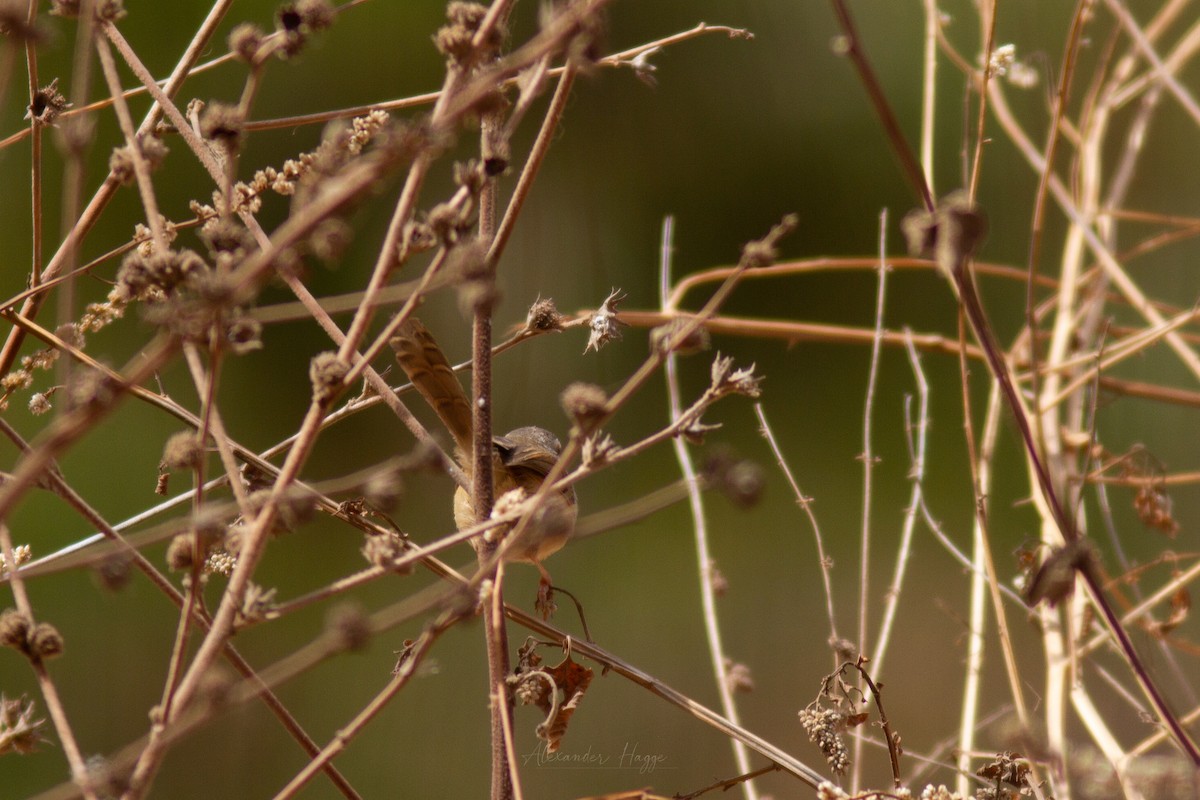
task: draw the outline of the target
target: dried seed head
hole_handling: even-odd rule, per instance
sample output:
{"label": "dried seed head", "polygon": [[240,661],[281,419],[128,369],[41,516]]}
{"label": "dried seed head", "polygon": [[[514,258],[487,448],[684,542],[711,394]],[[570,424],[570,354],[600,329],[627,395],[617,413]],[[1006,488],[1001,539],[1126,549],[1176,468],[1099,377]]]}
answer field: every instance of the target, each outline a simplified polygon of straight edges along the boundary
{"label": "dried seed head", "polygon": [[655,328],[650,332],[650,343],[652,350],[665,354],[672,351],[680,355],[690,355],[709,348],[711,343],[711,338],[705,326],[701,325],[694,328],[681,339],[676,339],[684,328],[690,324],[688,320],[677,318]]}
{"label": "dried seed head", "polygon": [[39,392],[31,395],[28,405],[30,413],[39,416],[46,413],[51,410],[52,406],[48,398],[48,393],[43,393]]}
{"label": "dried seed head", "polygon": [[325,219],[314,228],[308,242],[310,251],[328,265],[334,266],[344,253],[346,248],[353,239],[353,228],[341,218],[330,217]]}
{"label": "dried seed head", "polygon": [[625,293],[615,288],[589,320],[590,333],[589,340],[585,348],[585,354],[590,350],[598,350],[607,343],[621,338],[620,326],[623,324],[617,316],[617,306],[625,297]]}
{"label": "dried seed head", "polygon": [[218,141],[231,150],[237,148],[244,131],[244,116],[237,106],[220,102],[211,102],[205,108],[200,119],[201,134],[206,138]]}
{"label": "dried seed head", "polygon": [[195,537],[192,532],[178,534],[173,537],[167,551],[165,560],[169,570],[176,572],[190,571],[194,565],[194,549]]}
{"label": "dried seed head", "polygon": [[337,11],[329,0],[298,0],[294,5],[295,11],[300,17],[301,25],[314,32],[325,30],[331,27],[336,18]]}
{"label": "dried seed head", "polygon": [[63,637],[51,623],[41,622],[35,626],[29,637],[29,651],[38,658],[44,660],[56,657],[62,654],[64,647]]}
{"label": "dried seed head", "polygon": [[388,511],[394,508],[404,491],[404,481],[399,469],[384,469],[374,474],[368,479],[363,487],[363,491],[366,499],[373,507],[383,511]]}
{"label": "dried seed head", "polygon": [[46,37],[36,24],[31,24],[28,18],[28,10],[27,5],[19,0],[4,0],[0,5],[0,34],[18,44],[28,43],[36,45],[44,41]]}
{"label": "dried seed head", "polygon": [[824,709],[817,707],[809,707],[800,711],[798,716],[811,742],[816,743],[834,772],[839,775],[844,774],[850,763],[849,754],[841,734],[845,719],[842,713],[833,709]]}
{"label": "dried seed head", "polygon": [[532,331],[563,331],[565,318],[558,310],[553,300],[548,298],[544,299],[539,297],[530,307],[527,314],[526,329]]}
{"label": "dried seed head", "polygon": [[488,176],[484,165],[476,159],[471,159],[465,162],[455,162],[453,169],[454,182],[468,191],[473,197],[477,197],[486,183]]}
{"label": "dried seed head", "polygon": [[94,576],[102,588],[111,592],[118,592],[127,585],[132,575],[132,557],[124,553],[115,553],[101,560],[94,568]]}
{"label": "dried seed head", "polygon": [[[383,534],[367,534],[361,552],[366,560],[374,566],[389,569],[394,561],[405,553],[404,541],[399,534],[390,532]],[[395,571],[399,574],[409,574],[413,572],[414,566],[410,564]]]}
{"label": "dried seed head", "polygon": [[581,382],[571,383],[561,394],[561,403],[568,416],[582,433],[590,433],[602,424],[607,415],[607,397],[603,389],[597,385]]}
{"label": "dried seed head", "polygon": [[247,21],[236,26],[231,32],[227,40],[230,51],[234,53],[238,59],[250,63],[254,62],[262,45],[264,35],[262,30],[256,25]]}
{"label": "dried seed head", "polygon": [[[115,179],[125,185],[133,183],[136,177],[133,152],[128,144],[114,149],[109,160],[109,169]],[[138,136],[138,144],[141,155],[152,173],[162,165],[169,151],[165,144],[157,136]]]}
{"label": "dried seed head", "polygon": [[910,212],[901,223],[901,229],[905,236],[909,251],[912,255],[933,257],[943,274],[953,281],[961,268],[964,261],[970,258],[982,243],[987,231],[986,217],[965,191],[959,190],[948,195],[939,202],[934,212],[918,209]]}
{"label": "dried seed head", "polygon": [[34,719],[35,707],[32,701],[27,701],[24,697],[12,701],[0,693],[0,756],[13,752],[19,754],[28,754],[36,751],[37,747],[47,740],[41,734],[40,730],[45,723],[45,719]]}
{"label": "dried seed head", "polygon": [[732,369],[733,361],[732,357],[723,357],[718,353],[712,365],[711,374],[711,390],[718,396],[724,396],[730,394],[740,394],[752,397],[758,397],[761,392],[760,385],[762,377],[754,375],[755,365],[737,370]]}
{"label": "dried seed head", "polygon": [[499,25],[494,26],[477,51],[474,45],[474,38],[487,14],[487,8],[479,3],[454,1],[448,4],[447,13],[448,24],[440,29],[434,37],[434,43],[439,52],[448,58],[450,63],[467,69],[494,56],[502,45],[506,34],[505,30]]}
{"label": "dried seed head", "polygon": [[30,630],[32,626],[29,618],[23,613],[13,608],[9,608],[0,613],[0,646],[9,647],[23,652],[27,651]]}
{"label": "dried seed head", "polygon": [[[94,5],[95,18],[102,21],[114,22],[124,17],[126,13],[123,7],[123,0],[97,0]],[[81,8],[81,0],[51,0],[51,14],[67,18],[78,18]]]}
{"label": "dried seed head", "polygon": [[[18,545],[13,548],[13,555],[16,565],[19,566],[31,560],[32,556],[32,551],[30,545],[26,544]],[[9,571],[10,567],[4,554],[0,552],[0,575]]]}
{"label": "dried seed head", "polygon": [[349,364],[340,358],[336,352],[327,351],[319,354],[311,360],[309,374],[314,393],[314,398],[321,403],[329,403],[343,390],[343,381],[350,368]]}
{"label": "dried seed head", "polygon": [[262,348],[262,324],[249,316],[238,315],[235,319],[231,320],[226,327],[225,339],[232,352],[237,355],[242,355]]}
{"label": "dried seed head", "polygon": [[720,491],[739,508],[748,508],[757,504],[761,498],[765,483],[765,478],[762,469],[753,462],[735,457],[730,451],[719,449],[710,454],[703,466],[703,475],[710,485]]}
{"label": "dried seed head", "polygon": [[462,236],[469,235],[473,226],[471,215],[461,206],[446,202],[435,206],[426,214],[426,223],[434,236],[441,245],[448,248],[454,246]]}
{"label": "dried seed head", "polygon": [[725,679],[730,692],[750,692],[754,690],[755,686],[749,666],[742,663],[732,663],[727,658],[725,666]]}
{"label": "dried seed head", "polygon": [[239,627],[265,621],[275,616],[275,596],[277,592],[276,588],[266,589],[254,583],[249,583],[241,608],[237,612],[235,625]]}
{"label": "dried seed head", "polygon": [[194,469],[202,463],[205,451],[204,445],[197,433],[189,430],[175,433],[166,442],[160,464],[160,469],[167,470],[175,470]]}
{"label": "dried seed head", "polygon": [[44,125],[54,125],[58,117],[71,105],[57,88],[58,81],[56,77],[49,85],[38,90],[27,108],[26,119],[35,120]]}
{"label": "dried seed head", "polygon": [[341,650],[352,652],[364,650],[369,643],[372,635],[370,621],[360,605],[349,603],[341,603],[331,609],[326,620],[326,631]]}
{"label": "dried seed head", "polygon": [[606,463],[613,452],[617,449],[617,445],[610,435],[594,434],[584,440],[581,451],[581,457],[582,463],[590,467],[599,467]]}

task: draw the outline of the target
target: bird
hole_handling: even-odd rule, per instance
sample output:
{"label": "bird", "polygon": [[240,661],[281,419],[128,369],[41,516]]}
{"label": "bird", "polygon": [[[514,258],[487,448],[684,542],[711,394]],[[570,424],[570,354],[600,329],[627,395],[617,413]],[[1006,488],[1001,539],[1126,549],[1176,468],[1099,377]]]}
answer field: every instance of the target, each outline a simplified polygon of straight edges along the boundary
{"label": "bird", "polygon": [[[470,483],[473,466],[473,445],[471,403],[443,351],[427,328],[415,317],[403,323],[389,342],[401,367],[418,392],[436,414],[454,442],[454,456]],[[547,429],[537,426],[523,426],[493,438],[493,479],[494,497],[499,498],[513,489],[522,489],[528,497],[534,495],[557,462],[562,449],[559,439]],[[504,544],[505,561],[531,562],[541,574],[540,599],[550,588],[550,576],[542,562],[564,546],[573,532],[577,516],[576,494],[572,486],[552,495],[536,519],[526,524],[520,540]],[[460,485],[454,495],[453,514],[457,529],[462,530],[477,524],[478,519],[469,493]]]}

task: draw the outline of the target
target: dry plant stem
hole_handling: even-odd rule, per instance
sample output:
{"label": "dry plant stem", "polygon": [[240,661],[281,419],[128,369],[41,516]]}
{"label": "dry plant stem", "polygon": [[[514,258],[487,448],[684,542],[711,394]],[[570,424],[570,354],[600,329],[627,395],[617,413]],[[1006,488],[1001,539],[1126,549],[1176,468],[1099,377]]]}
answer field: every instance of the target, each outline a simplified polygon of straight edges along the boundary
{"label": "dry plant stem", "polygon": [[[36,287],[39,281],[43,262],[42,244],[43,240],[42,178],[43,126],[37,116],[31,113],[29,125],[31,140],[31,192],[30,196],[32,229],[31,265],[29,279],[30,287]],[[28,40],[25,46],[27,69],[29,84],[29,106],[32,110],[37,93],[40,91],[38,73],[37,50],[32,40]],[[36,5],[31,2],[29,12],[30,22],[36,20]]]}
{"label": "dry plant stem", "polygon": [[911,187],[919,196],[926,210],[932,212],[935,206],[934,201],[920,165],[908,146],[902,130],[870,65],[845,0],[830,0],[845,40],[844,51],[851,60],[878,116],[902,170]]}
{"label": "dry plant stem", "polygon": [[510,237],[516,221],[556,132],[577,73],[577,67],[574,62],[569,62],[563,72],[533,146],[520,175],[504,215],[498,226],[488,250],[487,263],[494,266],[498,261]]}
{"label": "dry plant stem", "polygon": [[[56,276],[76,250],[83,237],[98,220],[99,216],[119,186],[110,174],[97,191],[63,243],[39,276],[39,282],[44,282]],[[233,0],[217,0],[194,36],[163,89],[163,94],[169,97],[176,93],[188,75],[190,69],[208,43]],[[12,330],[0,350],[0,375],[10,371],[19,351],[24,335],[22,330]],[[26,317],[35,318],[45,295],[36,294],[31,296],[22,304],[21,313]],[[139,134],[153,130],[161,113],[161,106],[154,104],[138,129]]]}
{"label": "dry plant stem", "polygon": [[[761,403],[755,403],[754,408],[760,424],[760,432],[768,444],[781,471],[787,480],[798,505],[804,512],[808,519],[812,528],[824,590],[827,616],[829,621],[829,642],[835,642],[841,638],[837,630],[832,587],[832,561],[825,551],[823,537],[815,515],[812,510],[812,498],[803,494],[786,460],[769,423]],[[837,662],[837,655],[833,653],[834,666]]]}
{"label": "dry plant stem", "polygon": [[994,50],[995,30],[998,7],[996,0],[979,4],[983,29],[981,37],[984,43],[981,59],[984,66],[979,77],[982,88],[979,92],[979,104],[976,123],[974,156],[971,160],[971,171],[967,186],[969,199],[973,202],[976,198],[979,180],[982,173],[983,151],[985,141],[985,125],[987,114],[987,87],[992,74],[991,63]]}
{"label": "dry plant stem", "polygon": [[156,250],[161,253],[167,249],[167,242],[149,168],[142,155],[128,107],[120,96],[120,85],[113,56],[104,38],[97,37],[95,41],[98,58],[109,89],[116,100],[114,110],[133,164],[137,187]]}
{"label": "dry plant stem", "polygon": [[923,0],[925,26],[924,31],[922,96],[921,107],[922,111],[920,135],[920,160],[923,170],[925,183],[929,188],[931,196],[936,196],[934,174],[934,133],[936,113],[937,36],[940,24],[936,0]]}
{"label": "dry plant stem", "polygon": [[[970,575],[968,640],[964,682],[958,733],[956,790],[965,798],[968,794],[973,771],[971,761],[975,748],[979,703],[982,689],[988,593],[997,617],[1001,650],[1014,699],[1014,707],[1021,708],[1024,701],[1019,688],[1020,676],[1016,666],[1007,619],[1002,606],[999,581],[996,575],[988,541],[985,514],[976,517],[972,526],[972,554]],[[984,499],[991,496],[994,455],[1002,409],[998,388],[993,381],[989,393],[980,445],[977,475],[978,485]]]}
{"label": "dry plant stem", "polygon": [[[975,540],[984,546],[984,561],[997,618],[999,639],[1014,707],[1023,732],[1032,730],[1029,711],[1025,701],[1021,675],[1012,644],[1012,640],[999,598],[1000,580],[991,550],[987,498],[981,482],[980,467],[983,461],[976,445],[977,440],[973,429],[969,387],[969,372],[965,359],[960,356],[960,374],[964,432],[971,472],[975,514],[975,524],[979,533]],[[1004,389],[1001,378],[993,372],[993,384],[988,395],[1004,396]],[[960,338],[965,338],[968,322],[966,314],[959,312]],[[973,292],[971,278],[967,277],[959,281],[959,291]],[[960,308],[966,308],[966,301]],[[1019,405],[1016,413],[1020,413]]]}
{"label": "dry plant stem", "polygon": [[[728,674],[729,659],[724,648],[716,605],[716,595],[713,582],[715,563],[710,551],[706,517],[696,472],[687,444],[682,437],[676,437],[671,442],[686,485],[689,489],[689,502],[695,541],[702,616],[712,669],[723,713],[735,725],[741,725]],[[669,293],[673,244],[674,218],[668,215],[663,222],[660,250],[660,301],[665,304]],[[672,352],[667,355],[664,365],[671,423],[678,424],[682,416],[681,392],[679,385],[676,353]],[[740,773],[750,772],[749,753],[742,742],[733,739],[734,758]],[[746,800],[756,800],[759,793],[751,780],[743,783]]]}
{"label": "dry plant stem", "polygon": [[[717,790],[726,791],[742,783],[751,781],[755,778],[775,772],[780,771],[780,767],[774,763],[765,767],[731,778],[721,780],[699,790],[685,794],[675,796],[680,800],[692,800],[709,792]],[[634,796],[629,800],[638,800]]]}
{"label": "dry plant stem", "polygon": [[[1035,197],[1027,262],[1028,278],[1026,285],[1026,324],[1030,332],[1038,329],[1035,318],[1035,286],[1043,231],[1044,215],[1049,177],[1053,170],[1061,126],[1070,92],[1071,81],[1074,75],[1077,55],[1085,20],[1085,12],[1095,0],[1078,0],[1066,46],[1043,159],[1046,167],[1039,177],[1039,183]],[[1030,365],[1031,394],[1035,397],[1039,395],[1038,347],[1035,340],[1028,349]],[[1033,420],[1038,439],[1045,450],[1045,437],[1041,427],[1042,415],[1035,415]]]}
{"label": "dry plant stem", "polygon": [[[495,500],[493,483],[492,388],[492,320],[493,300],[476,302],[472,324],[472,428],[473,444],[470,495],[476,523],[490,518]],[[504,720],[512,716],[514,701],[506,682],[509,671],[508,641],[503,612],[503,568],[498,565],[484,609],[484,621],[489,681],[488,701],[491,719],[491,800],[506,800],[513,796],[515,782],[512,773],[516,766],[508,760],[512,742],[506,739]],[[495,235],[496,225],[497,186],[495,180],[489,180],[482,189],[479,199],[478,237],[490,246]],[[498,114],[488,114],[481,121],[481,151],[502,124]],[[480,538],[475,544],[481,568],[493,556],[496,546]],[[495,263],[483,265],[487,287],[482,290],[487,295],[495,285]],[[498,0],[490,9],[488,17],[492,18],[492,12],[506,4]]]}
{"label": "dry plant stem", "polygon": [[915,347],[910,339],[904,344],[917,387],[918,408],[915,423],[911,418],[908,408],[911,404],[911,396],[906,396],[906,432],[912,464],[909,475],[912,482],[909,501],[905,510],[892,580],[885,595],[884,613],[877,642],[870,650],[872,670],[878,675],[885,675],[884,665],[893,626],[901,597],[917,519],[922,501],[922,490],[925,472],[927,435],[929,424],[928,408],[929,404],[929,388]]}
{"label": "dry plant stem", "polygon": [[1175,98],[1195,123],[1200,124],[1200,104],[1179,81],[1171,68],[1159,57],[1147,35],[1136,22],[1126,6],[1116,0],[1105,0],[1106,4],[1135,42],[1141,54],[1153,67],[1154,79],[1162,84]]}
{"label": "dry plant stem", "polygon": [[[860,550],[858,628],[858,652],[866,655],[869,647],[869,612],[870,604],[871,506],[873,494],[873,479],[874,456],[872,444],[872,421],[882,343],[883,320],[887,285],[886,242],[887,214],[886,209],[879,216],[879,253],[877,265],[877,290],[872,345],[863,412],[863,450],[859,457],[863,465],[862,501],[860,527]],[[857,735],[854,739],[854,750],[850,783],[853,792],[861,786],[862,749],[864,737]],[[862,678],[868,677],[862,672]]]}
{"label": "dry plant stem", "polygon": [[[86,764],[69,722],[65,707],[41,657],[31,653],[28,658],[37,680],[40,692],[70,767],[72,778],[87,800],[99,800],[90,783]],[[26,617],[31,628],[36,618],[19,569],[9,570],[10,582],[17,610]],[[11,535],[7,524],[0,523],[0,551],[9,565],[17,564],[13,549]]]}

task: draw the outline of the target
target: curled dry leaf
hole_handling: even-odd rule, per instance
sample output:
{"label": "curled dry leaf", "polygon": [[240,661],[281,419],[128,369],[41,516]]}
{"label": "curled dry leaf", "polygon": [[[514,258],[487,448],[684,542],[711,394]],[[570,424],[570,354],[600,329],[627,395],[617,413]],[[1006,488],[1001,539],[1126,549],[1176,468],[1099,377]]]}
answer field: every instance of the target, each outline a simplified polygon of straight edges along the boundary
{"label": "curled dry leaf", "polygon": [[545,668],[544,672],[554,681],[554,685],[564,692],[562,703],[554,703],[554,698],[544,694],[539,701],[538,706],[546,715],[546,720],[538,725],[538,736],[546,741],[546,752],[558,752],[558,747],[562,742],[568,725],[590,684],[595,673],[572,660],[570,656],[566,656],[557,666]]}

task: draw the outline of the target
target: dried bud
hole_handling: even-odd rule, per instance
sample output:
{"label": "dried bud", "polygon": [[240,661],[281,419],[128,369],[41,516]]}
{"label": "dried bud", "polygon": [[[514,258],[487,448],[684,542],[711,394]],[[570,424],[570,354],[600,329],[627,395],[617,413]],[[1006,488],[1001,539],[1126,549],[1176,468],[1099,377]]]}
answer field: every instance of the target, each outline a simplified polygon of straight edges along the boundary
{"label": "dried bud", "polygon": [[603,423],[607,415],[607,396],[602,388],[593,384],[577,382],[568,386],[561,394],[561,403],[568,416],[581,432],[590,433]]}
{"label": "dried bud", "polygon": [[342,391],[344,378],[351,367],[334,352],[328,351],[319,354],[312,359],[309,373],[313,388],[315,399],[321,403],[329,403]]}

